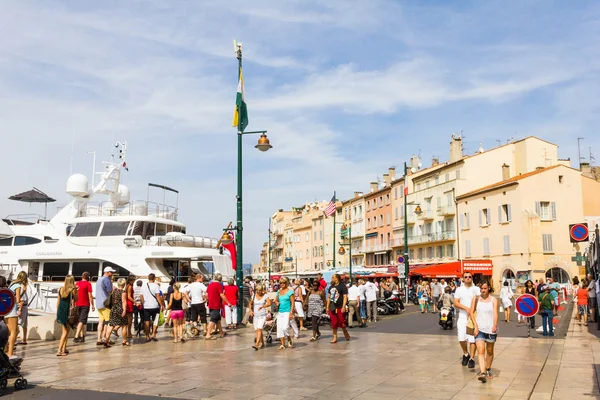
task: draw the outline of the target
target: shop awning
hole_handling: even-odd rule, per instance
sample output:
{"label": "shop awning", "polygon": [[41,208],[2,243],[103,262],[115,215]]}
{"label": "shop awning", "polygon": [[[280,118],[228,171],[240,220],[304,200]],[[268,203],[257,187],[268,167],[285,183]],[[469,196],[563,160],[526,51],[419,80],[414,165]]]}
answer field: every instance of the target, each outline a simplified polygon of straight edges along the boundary
{"label": "shop awning", "polygon": [[439,264],[431,265],[423,267],[410,270],[409,275],[412,276],[421,276],[425,278],[451,278],[460,277],[461,273],[461,262],[450,262],[452,263]]}

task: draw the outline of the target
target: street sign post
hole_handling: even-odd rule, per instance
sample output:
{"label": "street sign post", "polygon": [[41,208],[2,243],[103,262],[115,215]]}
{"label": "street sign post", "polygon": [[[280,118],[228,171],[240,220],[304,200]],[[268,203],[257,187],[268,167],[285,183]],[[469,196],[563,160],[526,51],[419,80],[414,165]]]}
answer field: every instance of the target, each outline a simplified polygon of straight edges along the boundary
{"label": "street sign post", "polygon": [[536,297],[532,295],[528,294],[522,294],[516,299],[515,304],[516,311],[523,316],[527,317],[528,336],[530,339],[530,328],[531,330],[530,318],[537,314],[539,307],[539,303]]}
{"label": "street sign post", "polygon": [[398,264],[403,264],[405,260],[404,257],[400,256],[399,256],[397,260]]}
{"label": "street sign post", "polygon": [[569,231],[570,235],[571,243],[576,243],[581,242],[588,241],[589,236],[589,232],[588,228],[587,223],[580,223],[578,224],[573,224],[569,225]]}
{"label": "street sign post", "polygon": [[10,289],[4,288],[0,290],[0,316],[4,317],[10,313],[14,307],[15,302],[15,298],[13,293]]}

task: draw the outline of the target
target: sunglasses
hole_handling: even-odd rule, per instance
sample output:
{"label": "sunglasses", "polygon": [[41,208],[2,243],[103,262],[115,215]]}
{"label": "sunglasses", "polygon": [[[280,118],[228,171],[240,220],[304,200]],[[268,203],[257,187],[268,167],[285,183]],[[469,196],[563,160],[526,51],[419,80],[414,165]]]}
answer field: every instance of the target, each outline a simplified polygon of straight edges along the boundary
{"label": "sunglasses", "polygon": [[472,276],[465,276],[462,278],[467,279],[472,279]]}

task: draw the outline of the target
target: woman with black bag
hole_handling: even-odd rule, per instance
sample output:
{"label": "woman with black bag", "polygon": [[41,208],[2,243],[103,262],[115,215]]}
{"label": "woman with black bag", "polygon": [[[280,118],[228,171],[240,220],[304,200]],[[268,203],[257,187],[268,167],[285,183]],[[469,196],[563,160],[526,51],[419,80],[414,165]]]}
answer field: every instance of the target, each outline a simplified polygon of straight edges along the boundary
{"label": "woman with black bag", "polygon": [[64,286],[59,289],[57,301],[57,317],[56,321],[62,326],[62,332],[57,353],[56,356],[66,356],[70,352],[66,349],[69,332],[78,323],[77,310],[75,304],[77,300],[77,290],[75,290],[75,285],[74,278],[71,274],[65,277]]}

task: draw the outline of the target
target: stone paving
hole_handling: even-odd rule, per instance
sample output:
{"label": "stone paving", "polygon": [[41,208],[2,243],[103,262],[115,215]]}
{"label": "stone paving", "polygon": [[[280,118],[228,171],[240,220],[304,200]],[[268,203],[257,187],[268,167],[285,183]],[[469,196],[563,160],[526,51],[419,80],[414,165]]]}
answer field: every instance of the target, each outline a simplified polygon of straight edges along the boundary
{"label": "stone paving", "polygon": [[[34,342],[18,350],[26,356],[23,368],[31,384],[60,389],[78,389],[193,399],[358,399],[559,399],[600,398],[596,377],[600,352],[600,341],[577,325],[572,324],[566,339],[507,338],[500,336],[496,345],[496,357],[493,367],[494,379],[483,385],[475,379],[476,372],[460,365],[460,352],[455,336],[377,333],[368,328],[352,330],[352,341],[330,345],[330,331],[323,329],[324,335],[317,343],[308,342],[310,332],[303,332],[294,349],[279,351],[275,343],[258,352],[251,349],[252,329],[241,329],[222,340],[209,341],[194,340],[174,345],[164,333],[159,342],[135,344],[131,347],[97,348],[90,333],[86,345],[70,345],[71,354],[66,357],[55,357],[56,342]],[[402,324],[402,316],[396,318]]]}

